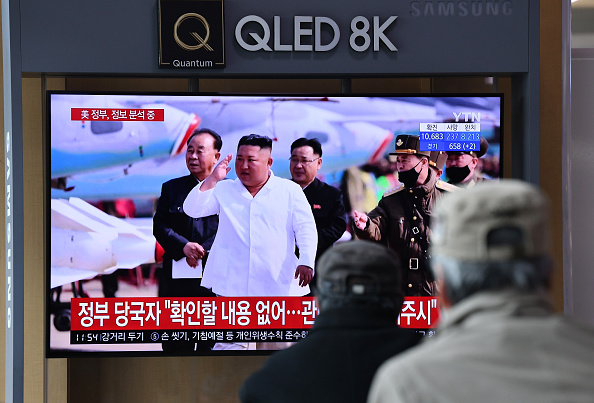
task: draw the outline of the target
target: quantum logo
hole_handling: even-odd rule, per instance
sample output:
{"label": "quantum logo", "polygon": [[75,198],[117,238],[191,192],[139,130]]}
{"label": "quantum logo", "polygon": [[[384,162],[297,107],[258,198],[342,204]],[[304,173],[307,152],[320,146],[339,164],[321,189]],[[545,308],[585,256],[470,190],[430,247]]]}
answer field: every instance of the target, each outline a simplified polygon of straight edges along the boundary
{"label": "quantum logo", "polygon": [[225,29],[223,7],[223,0],[158,0],[159,6],[159,68],[170,68],[177,69],[181,68],[196,69],[225,68]]}
{"label": "quantum logo", "polygon": [[[213,48],[207,43],[210,38],[210,27],[206,19],[202,15],[195,13],[186,13],[179,17],[174,26],[174,38],[176,43],[183,49],[188,51],[192,51],[197,50],[203,47],[209,51],[213,51]],[[190,32],[190,34],[197,42],[197,44],[188,45],[179,38],[178,31],[182,23],[188,19],[194,19],[200,21],[205,29],[204,38],[195,31]]]}

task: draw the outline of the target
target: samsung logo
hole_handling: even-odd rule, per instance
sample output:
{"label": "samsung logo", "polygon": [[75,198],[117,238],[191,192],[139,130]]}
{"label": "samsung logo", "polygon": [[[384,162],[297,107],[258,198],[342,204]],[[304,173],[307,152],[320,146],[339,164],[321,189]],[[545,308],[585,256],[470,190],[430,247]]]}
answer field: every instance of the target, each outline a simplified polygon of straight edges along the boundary
{"label": "samsung logo", "polygon": [[410,15],[413,17],[450,17],[457,16],[464,17],[471,16],[475,17],[484,16],[510,16],[513,12],[513,4],[511,0],[469,0],[465,1],[441,0],[428,0],[424,1],[410,1]]}

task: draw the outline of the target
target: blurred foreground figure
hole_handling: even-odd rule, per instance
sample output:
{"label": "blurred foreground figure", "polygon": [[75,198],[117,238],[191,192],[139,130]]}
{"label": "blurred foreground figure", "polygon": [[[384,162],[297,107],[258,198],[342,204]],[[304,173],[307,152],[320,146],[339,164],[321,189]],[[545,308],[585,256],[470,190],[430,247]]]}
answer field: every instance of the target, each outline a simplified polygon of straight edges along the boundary
{"label": "blurred foreground figure", "polygon": [[474,188],[453,193],[443,198],[434,211],[431,248],[432,264],[442,296],[444,315],[436,336],[419,346],[387,362],[378,370],[370,391],[368,402],[594,402],[594,330],[563,317],[554,315],[547,292],[551,272],[549,214],[547,199],[539,190],[531,185],[515,180],[478,183]]}
{"label": "blurred foreground figure", "polygon": [[242,403],[267,402],[342,402],[365,402],[373,374],[383,361],[416,344],[420,336],[414,332],[398,328],[396,322],[403,302],[402,277],[398,256],[392,251],[381,245],[367,241],[350,241],[337,244],[324,253],[318,263],[318,301],[320,312],[308,336],[288,349],[274,353],[260,370],[247,379],[239,391]]}

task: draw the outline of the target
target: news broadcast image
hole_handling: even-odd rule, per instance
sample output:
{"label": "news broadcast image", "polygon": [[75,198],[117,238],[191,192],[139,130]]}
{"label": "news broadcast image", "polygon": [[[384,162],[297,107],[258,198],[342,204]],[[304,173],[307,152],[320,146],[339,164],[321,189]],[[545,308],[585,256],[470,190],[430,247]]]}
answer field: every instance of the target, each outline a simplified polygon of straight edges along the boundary
{"label": "news broadcast image", "polygon": [[[163,183],[189,174],[186,164],[186,143],[195,129],[206,128],[216,131],[222,138],[221,158],[236,153],[239,138],[253,133],[268,136],[273,140],[271,169],[276,177],[291,179],[289,167],[290,145],[298,138],[317,138],[323,147],[323,163],[317,178],[342,190],[345,201],[354,206],[357,200],[365,199],[365,212],[373,209],[384,193],[401,186],[390,152],[394,151],[396,137],[401,134],[447,133],[451,123],[474,124],[467,130],[469,143],[459,142],[452,147],[465,147],[476,151],[482,137],[488,144],[488,150],[479,160],[476,172],[482,177],[496,179],[500,177],[501,133],[500,129],[501,95],[361,95],[215,95],[51,92],[48,96],[49,160],[51,174],[47,207],[51,223],[48,233],[48,295],[47,318],[48,356],[63,357],[94,354],[125,355],[129,354],[164,355],[164,344],[178,342],[248,343],[247,355],[261,342],[269,351],[285,347],[306,337],[318,313],[314,296],[267,296],[249,295],[237,297],[158,297],[159,281],[163,268],[163,249],[153,234],[153,219]],[[415,328],[430,338],[439,319],[439,302],[436,297],[410,297],[405,303],[399,320],[400,326]],[[365,194],[349,194],[344,187],[346,174],[360,176]],[[178,278],[200,278],[203,270],[194,270]],[[439,136],[429,134],[424,137],[435,148]],[[353,237],[347,230],[338,242],[348,241]],[[232,162],[227,178],[236,179]],[[442,181],[449,181],[443,167]]]}

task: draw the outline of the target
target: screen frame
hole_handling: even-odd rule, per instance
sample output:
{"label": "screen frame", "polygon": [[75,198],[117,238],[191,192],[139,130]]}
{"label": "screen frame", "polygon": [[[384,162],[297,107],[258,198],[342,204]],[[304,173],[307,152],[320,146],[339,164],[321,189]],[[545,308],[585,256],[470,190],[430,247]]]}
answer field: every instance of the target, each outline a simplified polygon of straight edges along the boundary
{"label": "screen frame", "polygon": [[46,298],[45,319],[46,358],[105,357],[140,357],[193,356],[265,356],[273,353],[277,350],[216,351],[203,351],[188,353],[166,353],[162,351],[93,351],[60,349],[52,348],[50,329],[54,324],[52,320],[51,293],[51,197],[52,181],[51,177],[52,99],[53,95],[123,96],[144,97],[157,97],[161,96],[188,97],[200,96],[213,97],[260,97],[269,98],[277,97],[300,98],[365,97],[392,98],[406,98],[489,97],[499,99],[499,178],[503,178],[504,146],[507,137],[504,128],[504,93],[498,93],[365,93],[310,93],[306,94],[294,93],[260,93],[250,92],[224,93],[220,92],[202,93],[176,92],[113,91],[89,91],[47,90],[46,95],[46,107],[44,115],[46,119],[46,134],[44,163],[46,174],[44,197],[45,197],[45,237],[46,247],[44,271],[47,296]]}

